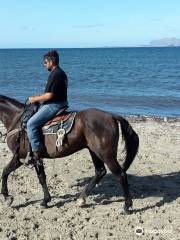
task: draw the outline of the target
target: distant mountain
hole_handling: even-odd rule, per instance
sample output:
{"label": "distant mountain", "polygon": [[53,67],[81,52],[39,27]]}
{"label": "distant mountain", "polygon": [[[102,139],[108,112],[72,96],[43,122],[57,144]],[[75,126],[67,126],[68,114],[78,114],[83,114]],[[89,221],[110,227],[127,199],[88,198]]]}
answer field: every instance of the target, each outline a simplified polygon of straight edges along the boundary
{"label": "distant mountain", "polygon": [[173,37],[171,38],[164,38],[156,40],[152,40],[150,43],[150,46],[155,47],[166,47],[168,46],[173,47],[180,46],[180,39],[178,39]]}

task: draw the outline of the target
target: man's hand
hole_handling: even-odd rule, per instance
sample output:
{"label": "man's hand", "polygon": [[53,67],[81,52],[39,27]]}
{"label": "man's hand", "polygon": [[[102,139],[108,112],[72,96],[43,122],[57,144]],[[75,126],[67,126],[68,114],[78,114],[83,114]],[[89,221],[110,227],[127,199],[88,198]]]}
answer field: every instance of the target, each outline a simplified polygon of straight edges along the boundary
{"label": "man's hand", "polygon": [[37,102],[35,98],[37,97],[33,96],[31,97],[29,97],[29,103],[31,104]]}

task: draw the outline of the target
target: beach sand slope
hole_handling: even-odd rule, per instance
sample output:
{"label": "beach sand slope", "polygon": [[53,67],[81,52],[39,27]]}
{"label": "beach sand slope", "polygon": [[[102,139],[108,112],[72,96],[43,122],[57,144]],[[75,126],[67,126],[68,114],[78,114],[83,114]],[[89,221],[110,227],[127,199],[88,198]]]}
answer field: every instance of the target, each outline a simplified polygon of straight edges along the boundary
{"label": "beach sand slope", "polygon": [[[0,239],[36,239],[40,240],[53,239],[76,239],[80,240],[85,239],[98,239],[102,240],[111,239],[155,239],[176,240],[180,239],[180,133],[180,121],[170,121],[165,122],[152,119],[148,119],[141,121],[130,119],[131,124],[138,134],[140,139],[140,146],[138,154],[136,158],[128,171],[129,176],[130,191],[133,198],[133,206],[134,212],[130,215],[124,215],[122,211],[124,202],[121,187],[116,178],[108,171],[108,173],[87,199],[87,203],[85,207],[78,207],[76,203],[76,196],[85,186],[94,174],[94,168],[87,150],[83,150],[65,158],[51,160],[45,159],[45,167],[49,189],[52,196],[52,201],[49,205],[49,209],[43,209],[40,205],[43,195],[41,187],[39,184],[35,171],[23,166],[18,169],[15,173],[10,175],[8,181],[9,191],[14,197],[14,201],[11,207],[7,207],[2,200],[2,195],[0,202]],[[12,156],[5,143],[0,143],[0,174],[2,174],[3,169]],[[121,137],[119,141],[118,158],[121,164],[123,162],[122,143]],[[0,130],[5,130],[0,124]]]}

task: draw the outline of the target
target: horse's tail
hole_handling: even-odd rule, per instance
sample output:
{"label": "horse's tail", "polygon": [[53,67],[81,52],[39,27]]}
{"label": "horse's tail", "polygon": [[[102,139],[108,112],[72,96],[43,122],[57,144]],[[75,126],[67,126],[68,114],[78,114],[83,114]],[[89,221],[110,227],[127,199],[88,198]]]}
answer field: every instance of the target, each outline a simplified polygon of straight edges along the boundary
{"label": "horse's tail", "polygon": [[122,167],[125,172],[127,171],[134,159],[138,151],[139,145],[139,138],[137,134],[133,129],[129,122],[122,117],[120,116],[114,116],[116,120],[120,122],[122,134],[122,136],[125,142],[126,156],[124,164],[123,162],[123,167]]}

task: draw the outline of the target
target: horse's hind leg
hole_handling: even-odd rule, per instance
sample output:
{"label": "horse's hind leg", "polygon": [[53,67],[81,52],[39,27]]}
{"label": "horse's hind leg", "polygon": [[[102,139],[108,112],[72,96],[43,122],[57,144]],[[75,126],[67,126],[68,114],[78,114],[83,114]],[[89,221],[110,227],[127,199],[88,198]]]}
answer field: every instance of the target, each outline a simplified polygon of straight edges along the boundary
{"label": "horse's hind leg", "polygon": [[18,155],[14,155],[13,159],[9,162],[7,166],[3,169],[2,178],[2,184],[1,193],[4,197],[4,198],[7,202],[8,205],[11,205],[13,201],[13,197],[9,195],[7,183],[8,177],[10,173],[14,171],[22,165],[22,164],[19,160],[19,159]]}
{"label": "horse's hind leg", "polygon": [[92,158],[95,169],[95,176],[91,179],[90,183],[86,186],[82,192],[79,197],[79,205],[83,204],[84,202],[85,204],[85,197],[86,197],[91,193],[95,186],[96,186],[106,173],[106,170],[103,162],[97,157],[95,153],[90,150],[89,149]]}
{"label": "horse's hind leg", "polygon": [[129,208],[132,207],[132,200],[129,194],[129,188],[128,184],[127,175],[123,170],[116,159],[114,160],[112,160],[106,161],[106,163],[111,172],[118,178],[122,186],[125,200],[124,209],[126,213],[129,213]]}
{"label": "horse's hind leg", "polygon": [[39,165],[36,164],[35,167],[36,172],[40,183],[42,187],[44,194],[44,198],[41,204],[41,206],[46,207],[48,207],[47,204],[50,200],[51,202],[51,197],[47,186],[46,179],[46,175],[44,169],[43,163]]}

